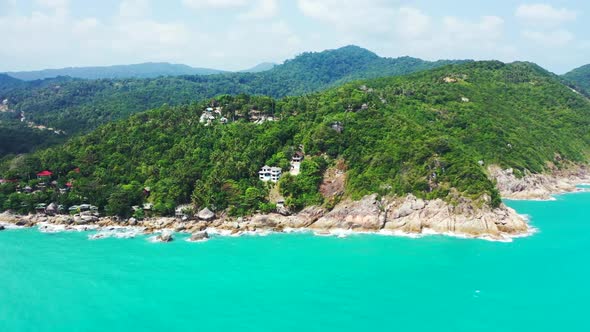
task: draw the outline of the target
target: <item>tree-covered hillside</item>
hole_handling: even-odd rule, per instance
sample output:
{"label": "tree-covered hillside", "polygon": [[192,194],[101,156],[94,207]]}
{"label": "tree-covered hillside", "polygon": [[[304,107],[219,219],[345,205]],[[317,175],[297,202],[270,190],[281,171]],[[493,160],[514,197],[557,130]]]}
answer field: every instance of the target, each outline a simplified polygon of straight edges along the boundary
{"label": "tree-covered hillside", "polygon": [[305,53],[270,70],[258,73],[237,73],[220,75],[165,77],[152,79],[92,80],[85,80],[62,78],[51,80],[28,82],[26,87],[0,92],[0,99],[8,98],[13,109],[18,112],[24,112],[29,120],[35,123],[62,130],[71,135],[92,130],[102,124],[126,117],[134,113],[167,105],[181,105],[203,100],[221,94],[238,94],[242,93],[280,97],[305,94],[325,89],[355,79],[399,75],[442,66],[453,61],[429,62],[411,58],[403,58],[395,59],[381,58],[373,53],[358,47],[349,46],[340,49],[315,53]]}
{"label": "tree-covered hillside", "polygon": [[[590,102],[561,83],[559,79],[528,63],[477,62],[450,66],[406,76],[355,82],[317,94],[276,100],[268,97],[222,96],[208,102],[176,107],[167,106],[101,127],[93,133],[73,140],[65,145],[7,161],[1,167],[3,178],[20,180],[20,188],[36,185],[35,174],[43,169],[53,171],[56,189],[45,189],[33,194],[15,193],[16,183],[1,186],[0,207],[24,212],[33,208],[36,203],[53,201],[67,205],[84,202],[95,204],[108,214],[129,215],[131,206],[146,202],[153,203],[155,213],[170,214],[176,205],[189,202],[238,215],[273,209],[267,198],[269,187],[258,179],[258,172],[263,165],[283,167],[284,174],[278,184],[287,204],[294,209],[317,204],[331,205],[335,202],[325,199],[318,191],[325,169],[338,163],[347,175],[345,195],[355,198],[368,194],[403,195],[410,193],[426,198],[442,198],[452,202],[459,194],[496,207],[500,202],[499,194],[487,173],[487,166],[493,164],[514,168],[516,173],[541,172],[554,165],[588,160],[590,149]],[[301,147],[305,150],[305,158],[298,176],[288,175],[290,157]],[[211,118],[202,116],[210,106],[220,113]],[[68,193],[58,193],[67,183],[72,186]],[[276,121],[261,121],[270,117]]]}
{"label": "tree-covered hillside", "polygon": [[573,70],[566,74],[562,76],[570,82],[574,83],[576,87],[583,89],[586,94],[590,97],[590,64]]}
{"label": "tree-covered hillside", "polygon": [[67,76],[74,78],[87,79],[106,79],[129,78],[153,78],[163,76],[196,75],[207,75],[223,73],[225,71],[203,68],[194,68],[186,65],[166,63],[141,63],[143,64],[121,65],[94,67],[76,67],[57,69],[48,69],[35,71],[10,72],[6,74],[21,80],[32,81]]}

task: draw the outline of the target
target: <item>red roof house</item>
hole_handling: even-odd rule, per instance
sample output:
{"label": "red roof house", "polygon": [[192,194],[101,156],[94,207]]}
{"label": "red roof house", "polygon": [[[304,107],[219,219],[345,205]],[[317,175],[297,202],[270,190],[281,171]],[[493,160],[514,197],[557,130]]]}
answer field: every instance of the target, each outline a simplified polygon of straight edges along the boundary
{"label": "red roof house", "polygon": [[50,177],[54,174],[50,171],[47,170],[37,173],[37,177]]}

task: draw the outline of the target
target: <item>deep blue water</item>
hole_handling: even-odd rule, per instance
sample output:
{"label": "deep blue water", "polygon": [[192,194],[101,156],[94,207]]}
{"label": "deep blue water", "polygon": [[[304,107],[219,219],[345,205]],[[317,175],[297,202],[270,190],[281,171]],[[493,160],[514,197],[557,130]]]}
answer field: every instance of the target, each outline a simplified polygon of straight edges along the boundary
{"label": "deep blue water", "polygon": [[180,239],[170,244],[151,243],[145,238],[88,240],[88,233],[67,233],[47,234],[32,230],[13,230],[0,232],[0,332],[51,331],[321,331],[590,331],[587,315],[590,305],[590,192],[558,196],[558,200],[549,202],[517,201],[507,203],[521,213],[529,215],[538,232],[532,236],[505,243],[434,236],[417,239],[371,235],[359,235],[346,238],[319,237],[308,234],[282,234],[263,237],[217,237],[202,243],[188,243]]}

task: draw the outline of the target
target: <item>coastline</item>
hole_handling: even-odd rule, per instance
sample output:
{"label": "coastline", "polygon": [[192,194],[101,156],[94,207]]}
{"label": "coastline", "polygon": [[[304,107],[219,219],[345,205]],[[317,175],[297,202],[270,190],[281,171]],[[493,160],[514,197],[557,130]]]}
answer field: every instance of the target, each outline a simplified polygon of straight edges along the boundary
{"label": "coastline", "polygon": [[498,188],[503,199],[518,200],[554,200],[554,195],[582,191],[578,186],[590,183],[590,166],[586,165],[576,165],[560,170],[553,168],[551,172],[542,174],[526,174],[522,177],[517,177],[512,169],[508,169],[504,170],[496,166],[490,166],[488,169],[491,178],[496,181]]}
{"label": "coastline", "polygon": [[[428,201],[410,195],[400,198],[379,198],[375,195],[366,196],[358,201],[345,200],[329,211],[319,207],[309,207],[294,215],[270,214],[259,214],[242,218],[233,218],[222,215],[217,219],[209,221],[199,220],[184,221],[173,218],[150,218],[140,221],[133,220],[119,221],[106,217],[91,219],[61,215],[51,216],[36,214],[21,216],[5,213],[0,214],[0,226],[9,229],[37,227],[41,232],[95,232],[88,237],[93,240],[105,238],[132,238],[143,235],[150,235],[150,240],[156,242],[168,242],[174,239],[174,234],[189,234],[188,242],[200,242],[208,240],[210,236],[264,236],[275,233],[310,233],[319,236],[347,237],[356,234],[365,234],[417,238],[434,235],[504,242],[509,242],[516,238],[531,236],[537,230],[529,224],[527,217],[502,204],[499,208],[494,209],[458,196],[458,203],[451,205],[439,199]],[[586,190],[576,187],[590,182],[590,173],[585,166],[549,174],[531,174],[518,178],[509,170],[490,167],[490,173],[496,181],[504,199],[515,200],[554,200],[554,195]]]}

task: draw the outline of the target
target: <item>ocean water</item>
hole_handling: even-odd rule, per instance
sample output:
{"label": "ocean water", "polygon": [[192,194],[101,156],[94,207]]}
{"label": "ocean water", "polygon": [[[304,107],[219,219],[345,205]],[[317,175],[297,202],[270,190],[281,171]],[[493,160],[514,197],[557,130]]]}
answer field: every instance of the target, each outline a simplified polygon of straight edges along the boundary
{"label": "ocean water", "polygon": [[35,230],[13,230],[0,232],[0,332],[49,331],[325,331],[590,331],[590,192],[557,196],[557,201],[543,202],[524,201],[506,202],[521,213],[529,215],[538,232],[533,236],[506,243],[435,236],[418,239],[372,235],[358,235],[345,238],[320,237],[309,234],[272,235],[264,237],[218,237],[203,243],[189,243],[180,239],[170,244],[150,243],[147,238],[88,240],[88,233],[41,233]]}

